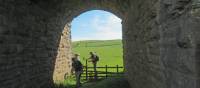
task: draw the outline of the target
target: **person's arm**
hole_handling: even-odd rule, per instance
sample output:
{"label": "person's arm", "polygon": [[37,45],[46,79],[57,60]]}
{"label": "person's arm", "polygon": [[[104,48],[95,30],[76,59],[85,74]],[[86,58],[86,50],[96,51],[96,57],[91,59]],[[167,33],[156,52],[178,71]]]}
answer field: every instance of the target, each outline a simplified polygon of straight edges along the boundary
{"label": "person's arm", "polygon": [[83,71],[84,68],[81,62],[79,61],[77,61],[77,65],[78,63],[80,67],[79,68],[80,71]]}
{"label": "person's arm", "polygon": [[75,63],[72,63],[72,68],[71,71],[73,75],[75,71],[74,64]]}
{"label": "person's arm", "polygon": [[92,62],[92,57],[90,57],[86,60],[88,60],[88,62]]}
{"label": "person's arm", "polygon": [[82,68],[82,71],[84,67],[82,63],[79,61]]}

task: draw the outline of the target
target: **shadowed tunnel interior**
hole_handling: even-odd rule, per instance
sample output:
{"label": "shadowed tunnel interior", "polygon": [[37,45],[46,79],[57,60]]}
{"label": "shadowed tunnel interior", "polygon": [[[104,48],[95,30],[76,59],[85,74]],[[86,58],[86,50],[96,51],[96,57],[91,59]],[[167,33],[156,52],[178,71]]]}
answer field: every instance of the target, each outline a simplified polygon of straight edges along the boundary
{"label": "shadowed tunnel interior", "polygon": [[70,24],[73,19],[74,18],[84,12],[92,10],[104,10],[113,13],[122,19],[122,26],[124,57],[124,62],[126,70],[126,76],[132,88],[199,88],[199,44],[200,40],[199,39],[199,8],[193,8],[192,0],[0,0],[0,78],[0,87],[5,88],[48,88],[53,85],[53,81],[64,81],[64,74],[70,74],[71,53],[70,36]]}

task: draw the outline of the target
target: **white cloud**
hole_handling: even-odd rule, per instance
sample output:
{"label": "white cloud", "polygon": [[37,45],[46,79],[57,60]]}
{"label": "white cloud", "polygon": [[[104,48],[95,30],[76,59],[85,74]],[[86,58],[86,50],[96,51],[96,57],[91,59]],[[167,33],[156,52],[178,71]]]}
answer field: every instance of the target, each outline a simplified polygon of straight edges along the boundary
{"label": "white cloud", "polygon": [[92,31],[88,37],[86,33],[85,35],[87,36],[81,36],[73,37],[73,41],[86,40],[105,40],[118,39],[122,39],[122,30],[121,19],[117,17],[116,16],[111,14],[107,15],[107,17],[103,18],[102,17],[102,16],[97,14],[97,15],[90,19],[93,19],[91,20],[90,20],[89,24],[81,24],[82,29],[87,29],[87,26],[85,25],[89,25],[91,28],[88,30],[92,30]]}
{"label": "white cloud", "polygon": [[98,16],[94,18],[95,19],[91,22],[91,26],[94,27],[92,28],[98,32],[94,33],[94,38],[100,40],[104,40],[117,39],[121,39],[122,37],[122,32],[121,19],[113,15],[109,15],[108,17],[104,19],[100,19],[100,17],[98,17]]}

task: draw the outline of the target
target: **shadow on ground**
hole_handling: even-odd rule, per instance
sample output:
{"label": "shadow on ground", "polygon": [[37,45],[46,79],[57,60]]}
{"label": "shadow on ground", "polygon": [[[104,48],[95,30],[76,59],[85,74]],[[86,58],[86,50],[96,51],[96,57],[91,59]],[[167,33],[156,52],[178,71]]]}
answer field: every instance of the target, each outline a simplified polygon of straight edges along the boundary
{"label": "shadow on ground", "polygon": [[97,82],[93,82],[84,84],[81,88],[130,88],[130,86],[128,82],[125,78],[110,78]]}
{"label": "shadow on ground", "polygon": [[[130,88],[128,81],[124,78],[108,78],[103,80],[97,81],[87,82],[83,84],[81,85],[83,86],[79,88]],[[68,85],[64,84],[58,84],[53,88],[75,88],[75,85],[74,85],[66,84]]]}

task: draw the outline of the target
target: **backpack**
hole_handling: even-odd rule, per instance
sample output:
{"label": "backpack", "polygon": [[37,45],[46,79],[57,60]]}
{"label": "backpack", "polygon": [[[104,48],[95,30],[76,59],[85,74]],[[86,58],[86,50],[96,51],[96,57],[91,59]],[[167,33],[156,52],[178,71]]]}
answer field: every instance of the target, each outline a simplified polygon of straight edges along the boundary
{"label": "backpack", "polygon": [[80,61],[75,61],[73,64],[73,66],[76,72],[77,71],[82,71],[83,67],[83,66]]}
{"label": "backpack", "polygon": [[95,55],[95,61],[99,61],[99,56],[97,55]]}

